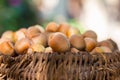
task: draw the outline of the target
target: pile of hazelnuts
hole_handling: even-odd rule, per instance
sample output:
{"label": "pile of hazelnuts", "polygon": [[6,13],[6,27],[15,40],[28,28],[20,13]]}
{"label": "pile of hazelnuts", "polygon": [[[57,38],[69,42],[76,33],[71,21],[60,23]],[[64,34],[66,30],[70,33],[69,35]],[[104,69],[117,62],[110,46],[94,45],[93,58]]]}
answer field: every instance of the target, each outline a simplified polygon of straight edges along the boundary
{"label": "pile of hazelnuts", "polygon": [[45,29],[39,25],[30,26],[29,28],[22,28],[14,32],[10,30],[3,33],[0,39],[0,53],[5,55],[14,56],[15,54],[20,55],[28,53],[32,53],[36,52],[40,53],[41,52],[47,53],[51,53],[55,52],[62,53],[69,51],[73,53],[77,53],[81,51],[86,51],[90,53],[90,54],[103,53],[112,53],[115,49],[113,44],[110,40],[106,40],[99,42],[97,40],[97,35],[94,31],[90,30],[89,30],[82,34],[80,32],[77,28],[73,27],[72,28],[69,24],[65,23],[58,24],[54,22],[49,22]]}

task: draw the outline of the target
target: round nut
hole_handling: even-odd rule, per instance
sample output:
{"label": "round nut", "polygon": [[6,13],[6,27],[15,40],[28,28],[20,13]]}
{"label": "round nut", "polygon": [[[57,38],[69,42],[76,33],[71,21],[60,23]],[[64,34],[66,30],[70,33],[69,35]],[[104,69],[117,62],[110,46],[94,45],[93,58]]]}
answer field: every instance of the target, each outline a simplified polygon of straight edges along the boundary
{"label": "round nut", "polygon": [[58,32],[60,32],[66,35],[67,37],[67,33],[70,27],[70,25],[66,23],[61,23],[58,28]]}
{"label": "round nut", "polygon": [[55,33],[49,37],[48,44],[53,50],[53,51],[58,52],[65,52],[69,50],[70,48],[70,43],[65,35],[59,32],[58,32],[56,33]]}
{"label": "round nut", "polygon": [[89,52],[93,50],[96,46],[97,43],[96,40],[95,40],[92,38],[87,37],[85,38],[84,38],[86,46],[85,50]]}
{"label": "round nut", "polygon": [[32,44],[31,47],[32,48],[34,52],[44,52],[45,51],[45,47],[43,45],[37,44]]}
{"label": "round nut", "polygon": [[81,35],[72,35],[69,40],[72,47],[73,47],[80,50],[84,50],[85,48],[85,44],[84,37]]}
{"label": "round nut", "polygon": [[9,39],[5,38],[0,38],[0,44],[7,41],[8,42],[13,42]]}
{"label": "round nut", "polygon": [[79,30],[76,28],[71,27],[71,29],[70,27],[67,33],[67,37],[69,38],[73,35],[76,35],[81,34]]}
{"label": "round nut", "polygon": [[40,30],[41,33],[45,32],[44,28],[42,26],[38,25],[35,25],[33,26]]}
{"label": "round nut", "polygon": [[41,32],[39,29],[33,26],[31,27],[29,27],[27,31],[27,37],[30,39],[34,37],[39,35]]}
{"label": "round nut", "polygon": [[48,24],[46,28],[46,31],[49,32],[57,32],[58,28],[58,26],[55,22],[52,22],[48,23]]}
{"label": "round nut", "polygon": [[41,34],[37,36],[32,38],[33,43],[36,44],[40,44],[44,46],[44,47],[47,46],[47,36],[46,35],[41,33]]}
{"label": "round nut", "polygon": [[13,39],[14,35],[14,32],[12,31],[6,31],[2,34],[1,38],[9,39],[10,41],[14,42],[14,37]]}
{"label": "round nut", "polygon": [[90,30],[86,31],[83,35],[85,37],[89,37],[94,39],[97,40],[97,35],[94,31]]}
{"label": "round nut", "polygon": [[19,40],[26,37],[24,33],[21,31],[16,31],[14,34],[14,43]]}
{"label": "round nut", "polygon": [[31,43],[29,39],[25,38],[23,38],[19,40],[15,43],[15,49],[16,53],[21,54],[25,54],[26,53],[28,48],[29,48]]}
{"label": "round nut", "polygon": [[13,56],[14,54],[14,48],[12,42],[9,41],[5,41],[1,43],[0,46],[0,52],[5,55]]}
{"label": "round nut", "polygon": [[76,53],[81,52],[79,50],[75,48],[71,48],[71,51],[72,53]]}
{"label": "round nut", "polygon": [[117,43],[111,39],[107,39],[113,46],[115,48],[111,51],[119,50],[118,47]]}
{"label": "round nut", "polygon": [[35,53],[34,52],[34,50],[30,47],[29,47],[26,53],[31,54]]}
{"label": "round nut", "polygon": [[105,46],[109,48],[113,51],[114,51],[114,47],[110,41],[108,40],[104,40],[100,42],[96,45],[99,46]]}
{"label": "round nut", "polygon": [[27,35],[27,28],[21,28],[17,31],[20,31],[24,33],[26,37]]}
{"label": "round nut", "polygon": [[102,47],[95,47],[91,52],[91,54],[104,53],[112,53],[111,49],[105,46],[100,46]]}
{"label": "round nut", "polygon": [[93,55],[94,54],[103,53],[103,51],[101,47],[96,47],[89,53]]}
{"label": "round nut", "polygon": [[109,47],[103,46],[101,46],[101,50],[102,49],[104,53],[112,53],[112,51]]}
{"label": "round nut", "polygon": [[53,53],[53,51],[51,47],[46,47],[45,49],[45,53]]}

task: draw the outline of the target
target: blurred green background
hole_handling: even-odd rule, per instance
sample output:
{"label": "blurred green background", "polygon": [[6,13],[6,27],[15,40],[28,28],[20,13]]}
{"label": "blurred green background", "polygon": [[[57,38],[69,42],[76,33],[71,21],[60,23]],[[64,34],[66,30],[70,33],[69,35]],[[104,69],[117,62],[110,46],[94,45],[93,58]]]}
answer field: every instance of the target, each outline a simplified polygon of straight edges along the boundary
{"label": "blurred green background", "polygon": [[66,22],[70,24],[71,26],[76,27],[83,33],[85,30],[90,29],[96,32],[98,36],[98,40],[102,40],[107,38],[111,38],[117,42],[119,45],[120,43],[120,38],[117,36],[120,36],[119,31],[120,33],[120,0],[0,0],[0,36],[4,31],[8,30],[12,30],[15,31],[20,28],[23,27],[28,27],[34,25],[39,24],[44,27],[50,22],[53,21],[59,23]]}
{"label": "blurred green background", "polygon": [[4,32],[6,30],[14,30],[14,31],[22,27],[27,27],[33,25],[37,23],[36,16],[35,12],[29,7],[31,7],[28,2],[28,0],[16,0],[16,3],[15,0],[0,0],[0,34]]}
{"label": "blurred green background", "polygon": [[[76,20],[76,19],[69,15],[69,12],[68,14],[66,3],[67,5],[68,0],[64,1],[65,0],[60,0],[59,3],[57,1],[59,0],[54,0],[50,2],[51,1],[47,0],[46,1],[45,3],[44,0],[0,0],[0,36],[4,31],[8,30],[12,30],[14,31],[22,27],[27,27],[37,24],[43,25],[41,26],[45,27],[48,22],[53,21],[58,22],[56,23],[66,22],[70,23],[73,26],[80,28],[80,26],[81,26],[83,25]],[[49,8],[43,9],[45,8],[43,7],[47,5],[48,7]],[[54,5],[57,4],[55,9],[54,7],[53,9],[53,5]],[[81,30],[82,33],[84,29],[83,28],[79,30]],[[48,5],[47,4],[48,2],[50,4]],[[52,4],[52,8],[51,6]],[[46,9],[46,13],[45,11]]]}

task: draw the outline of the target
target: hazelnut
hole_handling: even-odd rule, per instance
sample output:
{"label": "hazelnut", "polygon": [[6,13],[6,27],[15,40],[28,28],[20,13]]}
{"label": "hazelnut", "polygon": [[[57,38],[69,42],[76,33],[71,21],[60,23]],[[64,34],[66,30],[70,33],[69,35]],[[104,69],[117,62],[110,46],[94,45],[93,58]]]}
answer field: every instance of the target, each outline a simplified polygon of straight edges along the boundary
{"label": "hazelnut", "polygon": [[21,31],[16,31],[14,34],[14,42],[15,42],[21,39],[26,37],[25,34]]}
{"label": "hazelnut", "polygon": [[103,49],[100,47],[96,47],[89,53],[92,54],[103,53]]}
{"label": "hazelnut", "polygon": [[85,38],[84,38],[86,46],[85,50],[89,52],[93,50],[91,49],[94,49],[95,48],[97,43],[96,40],[95,40],[92,38],[87,37]]}
{"label": "hazelnut", "polygon": [[34,25],[35,28],[40,29],[38,30],[42,33],[45,32],[44,28],[42,26],[38,25]]}
{"label": "hazelnut", "polygon": [[51,32],[43,32],[45,33],[41,33],[44,34],[46,36],[47,40],[48,40],[51,35],[55,33]]}
{"label": "hazelnut", "polygon": [[109,47],[103,46],[101,46],[101,50],[102,49],[104,53],[112,53],[112,51]]}
{"label": "hazelnut", "polygon": [[45,47],[43,45],[37,44],[32,44],[31,47],[32,48],[34,52],[44,52],[45,51]]}
{"label": "hazelnut", "polygon": [[31,40],[32,40],[34,44],[40,44],[44,46],[44,47],[47,46],[47,36],[45,34],[41,33],[41,34],[37,36],[32,38]]}
{"label": "hazelnut", "polygon": [[117,46],[116,42],[111,39],[107,39],[111,44],[112,42],[112,44],[114,48],[113,50],[118,50],[118,46]]}
{"label": "hazelnut", "polygon": [[69,28],[68,32],[67,33],[67,37],[69,38],[73,35],[80,34],[80,33],[79,29],[75,28],[71,28],[73,27]]}
{"label": "hazelnut", "polygon": [[72,53],[76,53],[81,52],[79,50],[75,48],[71,48],[71,51]]}
{"label": "hazelnut", "polygon": [[34,50],[30,47],[29,47],[26,53],[31,54],[35,53],[34,52]]}
{"label": "hazelnut", "polygon": [[70,27],[70,25],[66,23],[61,23],[58,28],[58,32],[60,32],[66,35],[67,37],[67,33]]}
{"label": "hazelnut", "polygon": [[6,38],[0,38],[0,44],[6,41],[9,42],[11,42],[11,40]]}
{"label": "hazelnut", "polygon": [[81,50],[85,49],[85,43],[84,39],[82,35],[72,35],[69,40],[72,47],[76,48],[77,49]]}
{"label": "hazelnut", "polygon": [[48,44],[53,50],[53,51],[58,52],[65,52],[69,50],[70,48],[70,43],[65,35],[59,32],[57,32],[55,33],[49,37]]}
{"label": "hazelnut", "polygon": [[34,37],[39,35],[41,32],[39,29],[33,26],[31,27],[29,27],[27,31],[27,37],[30,39]]}
{"label": "hazelnut", "polygon": [[109,48],[113,51],[114,51],[114,47],[110,41],[106,40],[100,42],[96,45],[99,46],[105,46]]}
{"label": "hazelnut", "polygon": [[25,54],[30,46],[31,43],[29,39],[25,38],[23,38],[19,40],[15,43],[15,49],[16,53],[21,54]]}
{"label": "hazelnut", "polygon": [[85,36],[83,37],[89,37],[94,39],[97,40],[97,35],[94,31],[90,30],[86,31],[83,35]]}
{"label": "hazelnut", "polygon": [[17,31],[20,31],[24,33],[26,37],[27,33],[27,28],[21,28]]}
{"label": "hazelnut", "polygon": [[8,39],[13,42],[14,41],[13,36],[14,38],[14,32],[12,31],[6,31],[2,34],[1,38],[5,38]]}
{"label": "hazelnut", "polygon": [[58,30],[58,26],[55,22],[52,22],[48,23],[48,24],[46,28],[46,32],[56,32]]}
{"label": "hazelnut", "polygon": [[100,46],[102,47],[95,47],[91,52],[91,54],[104,53],[112,53],[111,49],[105,46]]}
{"label": "hazelnut", "polygon": [[14,54],[14,48],[12,42],[9,41],[5,41],[1,43],[0,46],[0,52],[5,55],[13,56]]}
{"label": "hazelnut", "polygon": [[45,49],[45,53],[53,53],[53,51],[51,47],[46,47]]}

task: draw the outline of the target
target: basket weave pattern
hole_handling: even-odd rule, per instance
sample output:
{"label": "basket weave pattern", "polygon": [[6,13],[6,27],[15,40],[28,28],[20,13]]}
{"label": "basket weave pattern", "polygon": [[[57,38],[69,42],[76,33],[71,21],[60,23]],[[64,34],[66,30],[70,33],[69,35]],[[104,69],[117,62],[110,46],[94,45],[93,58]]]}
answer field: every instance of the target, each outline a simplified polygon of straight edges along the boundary
{"label": "basket weave pattern", "polygon": [[3,79],[10,80],[120,80],[120,52],[118,51],[113,52],[115,53],[108,53],[92,55],[86,52],[80,52],[76,54],[70,53],[72,52],[68,52],[61,54],[55,53],[49,54],[51,53],[38,53],[30,54],[20,55],[17,57],[2,56],[3,60],[0,66],[0,72],[1,80]]}

